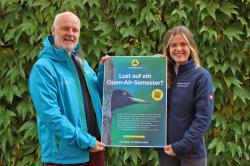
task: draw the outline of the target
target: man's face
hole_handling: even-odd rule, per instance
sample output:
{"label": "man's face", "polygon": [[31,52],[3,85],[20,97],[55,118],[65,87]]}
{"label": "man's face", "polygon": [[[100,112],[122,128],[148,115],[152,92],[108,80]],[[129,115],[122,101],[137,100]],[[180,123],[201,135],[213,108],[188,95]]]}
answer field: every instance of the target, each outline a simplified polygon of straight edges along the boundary
{"label": "man's face", "polygon": [[69,54],[71,53],[74,48],[77,44],[79,39],[80,33],[80,20],[75,16],[71,14],[65,14],[61,16],[60,16],[57,21],[55,25],[52,28],[52,33],[54,36],[55,47],[58,48],[65,48]]}

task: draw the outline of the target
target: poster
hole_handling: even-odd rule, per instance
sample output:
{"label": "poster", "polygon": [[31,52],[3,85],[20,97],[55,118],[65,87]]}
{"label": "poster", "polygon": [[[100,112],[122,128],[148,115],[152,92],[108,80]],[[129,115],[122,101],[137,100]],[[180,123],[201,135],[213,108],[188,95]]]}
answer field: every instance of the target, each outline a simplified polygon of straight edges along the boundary
{"label": "poster", "polygon": [[158,56],[114,56],[105,61],[103,95],[102,130],[102,142],[111,147],[163,147],[166,143],[166,126],[167,122],[166,113],[167,95],[166,80],[167,82],[166,74],[167,68],[166,63],[166,59]]}

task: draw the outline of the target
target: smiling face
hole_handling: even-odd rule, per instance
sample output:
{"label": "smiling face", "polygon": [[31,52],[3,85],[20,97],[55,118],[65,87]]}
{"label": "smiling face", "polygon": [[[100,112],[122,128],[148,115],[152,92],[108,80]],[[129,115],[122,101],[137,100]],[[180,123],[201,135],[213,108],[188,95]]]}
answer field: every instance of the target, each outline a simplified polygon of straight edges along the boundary
{"label": "smiling face", "polygon": [[55,45],[53,45],[57,48],[65,48],[69,55],[70,55],[72,51],[77,44],[79,40],[80,32],[80,21],[78,17],[72,13],[70,12],[66,12],[58,15],[55,19],[54,24],[52,28],[52,33],[54,37],[54,41]]}
{"label": "smiling face", "polygon": [[187,63],[190,55],[190,49],[188,43],[182,35],[178,34],[176,34],[172,39],[170,43],[169,44],[169,53],[171,58],[175,61],[176,65],[184,64]]}

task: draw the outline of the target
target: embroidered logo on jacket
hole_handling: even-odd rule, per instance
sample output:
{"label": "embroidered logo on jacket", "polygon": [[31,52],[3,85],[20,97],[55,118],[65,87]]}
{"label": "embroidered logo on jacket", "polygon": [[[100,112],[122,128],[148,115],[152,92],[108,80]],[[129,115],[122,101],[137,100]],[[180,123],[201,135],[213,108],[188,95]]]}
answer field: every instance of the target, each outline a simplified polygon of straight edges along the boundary
{"label": "embroidered logo on jacket", "polygon": [[69,80],[63,79],[65,80],[62,80],[58,83],[62,86],[71,84],[71,81]]}
{"label": "embroidered logo on jacket", "polygon": [[188,87],[190,83],[191,82],[177,82],[177,87]]}

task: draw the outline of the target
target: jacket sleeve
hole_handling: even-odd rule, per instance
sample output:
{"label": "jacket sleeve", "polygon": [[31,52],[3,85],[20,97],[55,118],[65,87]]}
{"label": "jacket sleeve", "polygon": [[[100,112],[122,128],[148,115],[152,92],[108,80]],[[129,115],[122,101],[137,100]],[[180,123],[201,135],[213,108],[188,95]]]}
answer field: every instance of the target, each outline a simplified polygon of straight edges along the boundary
{"label": "jacket sleeve", "polygon": [[29,88],[32,100],[39,119],[43,123],[56,135],[64,139],[73,140],[69,142],[76,145],[80,148],[84,149],[88,149],[94,147],[96,143],[96,138],[92,136],[80,128],[73,126],[66,116],[61,113],[60,108],[58,101],[57,93],[58,91],[56,82],[54,81],[55,79],[49,70],[45,66],[41,65],[34,65],[29,78]]}
{"label": "jacket sleeve", "polygon": [[187,151],[190,147],[195,146],[198,142],[202,140],[204,134],[209,127],[212,120],[212,116],[214,104],[214,97],[213,92],[212,81],[211,77],[209,73],[203,73],[197,83],[197,84],[194,97],[195,107],[195,113],[194,118],[191,124],[184,134],[183,138],[179,141],[172,144],[172,148],[176,155],[180,154]]}

